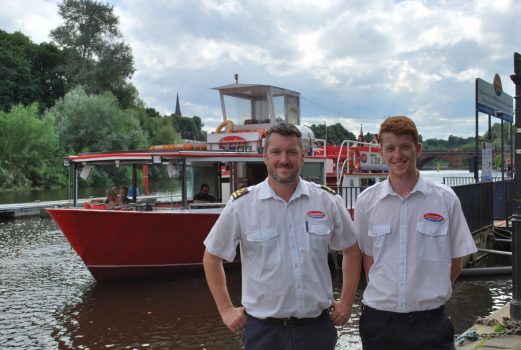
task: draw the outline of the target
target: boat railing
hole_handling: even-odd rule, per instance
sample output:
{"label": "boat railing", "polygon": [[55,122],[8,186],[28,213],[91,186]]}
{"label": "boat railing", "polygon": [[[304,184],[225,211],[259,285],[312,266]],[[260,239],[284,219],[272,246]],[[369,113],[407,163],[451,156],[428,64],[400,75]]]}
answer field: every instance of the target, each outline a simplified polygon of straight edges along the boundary
{"label": "boat railing", "polygon": [[[344,174],[345,174],[344,168],[349,161],[349,150],[350,146],[348,145],[353,141],[349,140],[345,140],[341,143],[340,148],[337,156],[336,167],[336,173],[337,177],[336,181],[337,187],[342,183]],[[341,167],[340,164],[342,157],[342,149],[345,145],[346,149],[346,153],[345,153],[347,156],[342,163]]]}
{"label": "boat railing", "polygon": [[332,188],[343,198],[347,209],[351,209],[355,207],[355,203],[357,198],[363,190],[364,190],[368,187],[350,186],[333,186]]}
{"label": "boat railing", "polygon": [[[338,187],[343,183],[343,179],[346,175],[348,173],[355,170],[350,168],[350,161],[352,161],[353,154],[352,150],[354,146],[361,147],[359,146],[366,147],[371,152],[379,152],[379,145],[374,143],[362,142],[350,140],[344,140],[341,144],[338,152],[336,164],[336,183]],[[344,152],[342,151],[345,146],[346,151]],[[340,166],[340,161],[342,163]]]}
{"label": "boat railing", "polygon": [[[449,176],[445,177],[444,175],[443,180],[443,184],[450,186],[457,186],[471,184],[476,183],[475,178],[472,176]],[[496,176],[492,177],[492,179],[493,183],[494,182],[502,181],[502,180],[501,176]],[[507,179],[506,176],[505,179]]]}
{"label": "boat railing", "polygon": [[209,203],[203,202],[198,202],[196,203],[190,203],[189,205],[189,209],[200,209],[219,208],[224,208],[226,205],[226,203],[215,203],[207,202]]}

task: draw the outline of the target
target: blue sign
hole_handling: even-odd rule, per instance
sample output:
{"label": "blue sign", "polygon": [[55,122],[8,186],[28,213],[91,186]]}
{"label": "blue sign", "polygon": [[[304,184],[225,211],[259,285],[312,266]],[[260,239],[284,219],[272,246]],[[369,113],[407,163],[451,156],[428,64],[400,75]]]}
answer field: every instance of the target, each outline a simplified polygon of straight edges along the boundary
{"label": "blue sign", "polygon": [[501,80],[498,74],[496,74],[493,85],[486,82],[478,77],[476,80],[476,86],[477,90],[476,101],[476,109],[481,112],[491,115],[511,123],[513,122],[513,98],[502,90]]}

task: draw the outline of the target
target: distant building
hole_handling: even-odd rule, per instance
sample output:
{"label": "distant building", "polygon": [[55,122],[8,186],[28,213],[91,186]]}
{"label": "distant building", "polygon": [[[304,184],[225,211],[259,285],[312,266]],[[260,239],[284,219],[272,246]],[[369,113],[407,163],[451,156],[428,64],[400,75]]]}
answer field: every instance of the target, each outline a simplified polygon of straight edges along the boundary
{"label": "distant building", "polygon": [[362,128],[363,123],[362,125],[361,123],[360,134],[358,136],[358,142],[365,142],[364,134]]}
{"label": "distant building", "polygon": [[180,108],[179,97],[177,93],[176,102],[176,107],[174,115],[175,116],[181,117],[182,115]]}

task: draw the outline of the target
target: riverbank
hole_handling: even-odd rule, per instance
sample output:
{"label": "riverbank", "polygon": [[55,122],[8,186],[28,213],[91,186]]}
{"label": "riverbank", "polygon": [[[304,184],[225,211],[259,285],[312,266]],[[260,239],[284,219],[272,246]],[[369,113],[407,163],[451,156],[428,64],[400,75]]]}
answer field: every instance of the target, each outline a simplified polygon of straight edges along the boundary
{"label": "riverbank", "polygon": [[514,322],[510,321],[510,303],[506,303],[504,306],[482,319],[478,319],[474,325],[465,332],[464,332],[457,338],[455,343],[456,349],[467,350],[482,349],[480,350],[493,349],[508,349],[521,350],[521,322]]}

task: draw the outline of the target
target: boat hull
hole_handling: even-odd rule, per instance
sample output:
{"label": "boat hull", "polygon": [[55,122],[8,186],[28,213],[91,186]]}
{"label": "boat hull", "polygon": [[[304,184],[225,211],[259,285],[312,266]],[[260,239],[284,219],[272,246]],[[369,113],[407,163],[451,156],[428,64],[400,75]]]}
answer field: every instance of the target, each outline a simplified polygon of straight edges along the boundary
{"label": "boat hull", "polygon": [[201,270],[204,250],[203,242],[219,215],[219,212],[171,211],[145,212],[100,210],[53,208],[47,210],[96,280],[103,281],[121,279],[130,279],[173,275],[179,273]]}

